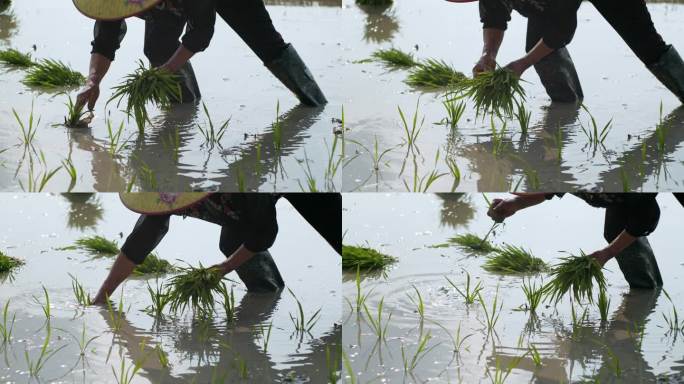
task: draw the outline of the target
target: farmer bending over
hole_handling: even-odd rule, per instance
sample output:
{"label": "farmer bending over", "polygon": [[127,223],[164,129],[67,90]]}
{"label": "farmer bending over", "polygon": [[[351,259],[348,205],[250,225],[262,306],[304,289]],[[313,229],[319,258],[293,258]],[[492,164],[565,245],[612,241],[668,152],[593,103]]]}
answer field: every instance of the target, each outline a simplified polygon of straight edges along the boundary
{"label": "farmer bending over", "polygon": [[[647,238],[650,233],[656,229],[660,215],[660,209],[656,199],[656,193],[576,193],[575,195],[594,207],[606,209],[604,228],[604,237],[609,243],[606,247],[590,254],[602,266],[612,258],[616,259],[623,274],[631,288],[642,288],[649,289],[663,286],[662,278],[654,255]],[[498,223],[521,210],[541,203],[554,197],[556,194],[532,193],[518,194],[514,197],[509,199],[495,199],[487,214]],[[684,207],[684,194],[675,194],[680,202]]]}
{"label": "farmer bending over", "polygon": [[[507,67],[520,77],[530,66],[534,66],[550,98],[556,102],[575,102],[583,99],[582,88],[571,58],[566,46],[572,41],[577,25],[577,13],[582,0],[479,0],[480,15],[484,28],[483,35],[484,43],[482,55],[473,69],[474,75],[481,72],[493,70],[496,65],[496,57],[513,10],[528,18],[526,47],[527,55],[508,64]],[[644,0],[589,0],[659,81],[684,103],[684,63],[674,47],[665,43],[656,30]],[[476,0],[448,0],[454,2],[470,2]]]}
{"label": "farmer bending over", "polygon": [[284,287],[284,282],[268,250],[275,241],[278,230],[276,215],[276,203],[280,197],[285,197],[304,218],[341,255],[341,194],[323,194],[203,193],[135,193],[121,195],[124,204],[130,209],[142,214],[126,240],[109,274],[94,300],[94,304],[102,304],[133,271],[137,264],[141,264],[161,241],[167,232],[171,215],[190,216],[222,226],[219,248],[227,258],[225,262],[215,265],[223,275],[235,270],[249,291],[256,292],[276,291]]}
{"label": "farmer bending over", "polygon": [[89,110],[93,109],[100,93],[99,85],[106,74],[127,31],[125,18],[136,16],[145,20],[144,53],[152,65],[180,75],[181,80],[182,102],[192,102],[200,99],[201,95],[193,69],[189,61],[196,53],[203,51],[208,47],[213,36],[217,12],[255,53],[272,73],[306,105],[319,106],[328,102],[310,72],[291,44],[285,42],[274,26],[262,0],[73,0],[78,9],[87,16],[96,19],[92,47],[89,73],[86,85],[77,98],[77,106],[87,105]]}

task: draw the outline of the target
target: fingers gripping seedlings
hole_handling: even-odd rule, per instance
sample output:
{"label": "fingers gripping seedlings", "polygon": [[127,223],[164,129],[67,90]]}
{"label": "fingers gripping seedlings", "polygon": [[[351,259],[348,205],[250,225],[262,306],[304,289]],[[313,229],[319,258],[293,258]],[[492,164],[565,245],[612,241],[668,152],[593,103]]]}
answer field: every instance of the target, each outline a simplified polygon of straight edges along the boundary
{"label": "fingers gripping seedlings", "polygon": [[64,126],[71,128],[88,128],[89,121],[86,117],[90,115],[90,111],[84,110],[85,104],[78,106],[75,105],[71,97],[68,95],[68,100],[66,104],[67,110],[67,116],[64,117]]}
{"label": "fingers gripping seedlings", "polygon": [[571,290],[575,300],[580,301],[586,299],[593,304],[593,279],[597,283],[599,290],[605,290],[607,284],[600,266],[595,259],[586,255],[582,250],[580,256],[572,256],[562,258],[560,263],[553,266],[550,272],[552,280],[544,286],[545,296],[556,303],[567,293]]}
{"label": "fingers gripping seedlings", "polygon": [[221,294],[222,281],[223,276],[219,270],[212,268],[205,268],[201,265],[197,268],[188,265],[188,268],[179,268],[179,273],[171,278],[168,283],[170,300],[170,310],[175,313],[184,312],[186,308],[190,307],[193,312],[201,317],[211,317],[214,310],[214,302],[213,293]]}
{"label": "fingers gripping seedlings", "polygon": [[454,84],[454,90],[451,97],[460,98],[468,98],[474,101],[477,115],[483,115],[490,113],[499,117],[509,117],[514,115],[514,108],[521,105],[525,100],[525,92],[520,83],[520,78],[508,69],[499,67],[495,70],[481,73],[472,78],[464,78],[460,81]]}

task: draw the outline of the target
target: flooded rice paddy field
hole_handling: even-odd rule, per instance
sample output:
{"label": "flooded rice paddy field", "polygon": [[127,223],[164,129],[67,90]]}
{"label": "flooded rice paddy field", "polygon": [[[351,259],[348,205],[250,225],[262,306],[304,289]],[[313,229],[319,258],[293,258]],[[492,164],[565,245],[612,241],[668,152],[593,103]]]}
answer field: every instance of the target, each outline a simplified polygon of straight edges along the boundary
{"label": "flooded rice paddy field", "polygon": [[[280,294],[246,294],[243,283],[235,283],[236,319],[230,324],[222,312],[209,321],[193,321],[189,316],[169,316],[157,321],[142,310],[150,304],[146,280],[138,278],[129,280],[123,290],[125,316],[121,322],[113,322],[106,308],[78,306],[72,292],[70,274],[75,275],[93,296],[110,268],[112,258],[96,258],[80,252],[56,250],[83,236],[97,234],[122,243],[121,234],[125,236],[135,223],[137,215],[124,208],[115,194],[86,195],[0,194],[0,201],[7,219],[0,242],[3,252],[22,259],[27,263],[10,278],[6,276],[0,281],[0,300],[2,307],[10,298],[9,319],[17,315],[11,343],[0,346],[0,382],[56,382],[111,383],[116,381],[114,371],[120,379],[122,361],[129,373],[136,362],[142,366],[132,383],[286,382],[318,383],[327,381],[326,346],[339,357],[334,347],[340,343],[340,258],[285,201],[278,204],[280,234],[271,251],[287,285],[302,302],[306,316],[321,308],[320,319],[307,335],[297,335],[290,318],[297,310],[297,304],[287,290]],[[196,266],[201,262],[206,266],[225,260],[218,248],[220,227],[196,220],[173,217],[168,235],[157,249],[159,256],[181,266],[179,259]],[[30,379],[27,358],[36,365],[47,333],[46,316],[34,298],[45,304],[42,285],[49,291],[52,331],[48,349],[57,353],[45,362],[37,378]],[[257,329],[270,324],[272,329],[267,348]],[[85,340],[95,337],[81,357],[80,343],[85,326]],[[168,368],[164,368],[158,354],[158,347],[168,356]],[[306,253],[299,246],[303,240],[307,242]],[[121,297],[118,289],[113,298],[118,303]],[[239,281],[232,272],[226,277]]]}
{"label": "flooded rice paddy field", "polygon": [[[433,58],[443,60],[468,75],[482,51],[482,32],[477,3],[455,4],[442,1],[399,1],[382,12],[350,5],[344,15],[344,44],[349,62],[344,72],[349,81],[347,94],[354,95],[344,104],[349,130],[347,135],[348,146],[348,160],[343,179],[344,191],[396,191],[415,190],[414,181],[432,174],[445,174],[432,184],[428,190],[438,192],[453,190],[454,178],[446,162],[447,157],[458,165],[461,175],[458,191],[499,191],[522,190],[565,191],[581,189],[667,191],[679,189],[684,178],[684,110],[677,99],[655,79],[588,1],[579,8],[577,33],[569,48],[584,88],[585,104],[601,128],[612,118],[612,128],[602,148],[593,149],[579,124],[588,125],[589,115],[576,105],[551,104],[535,71],[531,68],[523,76],[527,99],[526,108],[532,113],[529,136],[522,139],[518,121],[507,121],[506,148],[499,156],[492,155],[493,141],[489,118],[476,121],[473,103],[469,104],[456,130],[439,123],[447,116],[442,103],[444,93],[413,89],[404,83],[409,72],[388,70],[378,63],[353,63],[368,58],[376,49],[393,47],[414,53],[418,59]],[[655,24],[665,41],[684,51],[684,3],[669,1],[647,2]],[[514,13],[498,57],[501,66],[524,55],[526,19]],[[412,152],[405,143],[405,133],[397,108],[401,108],[410,120],[413,115],[419,102],[418,121],[424,118],[424,125]],[[655,126],[660,122],[660,103],[667,128],[661,148]],[[379,154],[389,149],[382,157],[377,172],[373,161],[376,139]],[[560,162],[558,156],[559,140],[562,148]]]}
{"label": "flooded rice paddy field", "polygon": [[[504,276],[485,272],[482,268],[484,259],[457,247],[429,248],[459,234],[473,233],[483,237],[492,225],[486,214],[486,203],[482,195],[346,194],[344,202],[345,245],[366,244],[399,260],[387,270],[386,276],[362,274],[360,285],[369,312],[376,319],[382,301],[382,327],[387,327],[384,341],[378,339],[366,310],[356,313],[357,291],[355,273],[343,274],[343,288],[346,301],[343,328],[343,342],[350,369],[344,368],[349,382],[352,371],[357,383],[384,382],[400,383],[437,382],[490,383],[507,375],[505,383],[569,383],[590,382],[613,383],[680,382],[684,379],[684,335],[668,331],[663,315],[672,317],[672,305],[660,291],[630,290],[614,260],[606,264],[610,304],[608,322],[601,323],[597,306],[586,306],[586,318],[581,305],[575,304],[577,321],[574,327],[570,300],[565,298],[556,306],[542,303],[535,317],[519,309],[527,302],[521,288],[523,276]],[[590,253],[603,247],[603,213],[571,195],[519,213],[507,220],[505,226],[497,230],[493,238],[495,244],[509,243],[529,249],[533,255],[553,264],[563,255],[559,251],[578,252],[580,248]],[[684,295],[682,277],[684,262],[681,258],[681,246],[676,240],[684,212],[671,194],[661,194],[658,198],[663,213],[659,227],[649,238],[659,263],[667,291],[681,314]],[[481,282],[481,295],[489,313],[496,297],[501,310],[499,319],[490,333],[487,329],[487,313],[478,302],[468,305],[447,281],[446,276],[463,291],[467,274],[471,276],[473,286]],[[541,365],[537,366],[530,351],[533,345],[539,353]],[[418,291],[424,305],[422,320],[419,309]],[[529,275],[538,284],[545,275]],[[411,368],[405,370],[404,356]],[[416,355],[423,341],[423,352]]]}
{"label": "flooded rice paddy field", "polygon": [[[166,111],[151,110],[152,125],[148,125],[143,136],[139,135],[134,120],[130,120],[112,104],[104,106],[112,93],[111,89],[136,68],[138,59],[144,59],[143,48],[144,23],[141,19],[128,22],[128,33],[109,72],[101,85],[102,93],[95,109],[95,118],[89,129],[70,129],[60,126],[66,114],[67,96],[26,87],[21,82],[25,73],[2,66],[0,70],[0,166],[0,190],[13,191],[40,189],[29,185],[29,179],[40,180],[70,156],[78,172],[74,184],[66,169],[61,169],[43,186],[45,191],[85,191],[158,190],[293,191],[310,190],[307,179],[315,179],[319,190],[341,190],[341,173],[326,171],[342,112],[341,80],[335,70],[342,54],[334,28],[328,28],[342,13],[339,0],[282,0],[266,2],[274,23],[286,40],[294,45],[309,67],[329,100],[329,105],[319,108],[301,107],[295,96],[278,81],[220,17],[211,46],[192,60],[205,103],[216,126],[230,118],[229,127],[219,146],[206,146],[197,126],[207,127],[207,120],[201,105],[181,105]],[[49,58],[63,61],[82,73],[87,74],[91,46],[93,22],[80,14],[71,3],[40,0],[35,2],[17,1],[0,15],[0,49],[14,48],[24,52],[31,52],[36,59]],[[20,144],[20,128],[13,114],[13,108],[24,122],[28,121],[33,103],[34,120],[40,119],[32,149]],[[111,143],[106,120],[110,120],[115,131],[125,121],[123,132],[118,143],[121,148],[114,156],[109,153]],[[277,152],[274,145],[274,124],[279,104],[282,148]],[[77,89],[63,89],[68,92],[75,98]]]}

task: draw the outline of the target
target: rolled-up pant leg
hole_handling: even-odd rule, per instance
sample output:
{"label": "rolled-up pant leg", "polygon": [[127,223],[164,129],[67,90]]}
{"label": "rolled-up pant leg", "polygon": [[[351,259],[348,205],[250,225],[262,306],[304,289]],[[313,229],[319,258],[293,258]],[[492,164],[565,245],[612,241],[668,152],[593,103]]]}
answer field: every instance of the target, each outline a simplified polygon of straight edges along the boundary
{"label": "rolled-up pant leg", "polygon": [[[247,288],[249,292],[272,292],[280,290],[284,287],[284,282],[276,265],[269,251],[263,251],[255,254],[252,258],[237,269],[236,272]],[[227,258],[244,243],[240,228],[235,222],[228,222],[222,228],[220,242],[220,249]]]}
{"label": "rolled-up pant leg", "polygon": [[[574,102],[581,101],[584,97],[580,81],[567,48],[563,47],[546,56],[534,66],[547,93],[553,102]],[[539,41],[542,37],[542,21],[534,18],[528,18],[526,45],[526,51],[530,51]]]}
{"label": "rolled-up pant leg", "polygon": [[342,244],[342,196],[338,193],[285,193],[284,196],[312,227],[335,249],[338,254],[341,254]]}
{"label": "rolled-up pant leg", "polygon": [[[661,287],[663,283],[655,256],[646,237],[639,237],[635,242],[615,257],[624,276],[631,288],[651,289]],[[606,211],[604,229],[604,237],[609,243],[613,240],[624,230],[626,220],[625,213],[616,208],[608,208]]]}
{"label": "rolled-up pant leg", "polygon": [[[176,16],[169,12],[153,11],[153,14],[145,19],[145,30],[144,51],[145,55],[154,67],[160,66],[164,64],[173,56],[180,44],[179,39],[183,32],[186,24],[185,20]],[[181,102],[193,102],[200,99],[201,95],[194,71],[190,62],[188,62],[178,71],[181,78]]]}

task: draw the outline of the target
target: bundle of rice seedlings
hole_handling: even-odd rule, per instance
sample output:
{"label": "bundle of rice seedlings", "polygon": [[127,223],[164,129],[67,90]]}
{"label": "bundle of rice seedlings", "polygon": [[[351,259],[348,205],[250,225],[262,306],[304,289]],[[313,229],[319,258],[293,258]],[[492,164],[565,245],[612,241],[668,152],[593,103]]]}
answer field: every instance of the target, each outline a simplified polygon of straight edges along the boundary
{"label": "bundle of rice seedlings", "polygon": [[393,0],[356,0],[356,4],[360,5],[371,6],[385,6],[393,4]]}
{"label": "bundle of rice seedlings", "polygon": [[409,86],[416,87],[436,88],[456,86],[465,80],[466,76],[462,73],[456,70],[451,66],[443,61],[433,59],[429,59],[416,65],[411,71],[406,81]]}
{"label": "bundle of rice seedlings", "polygon": [[167,261],[158,257],[154,252],[146,257],[143,263],[137,265],[133,272],[133,276],[159,275],[171,273],[175,272],[177,268]]}
{"label": "bundle of rice seedlings", "polygon": [[146,107],[147,103],[151,103],[160,108],[167,108],[174,102],[180,101],[182,97],[181,92],[180,83],[176,75],[167,71],[156,68],[148,67],[140,60],[138,64],[138,68],[131,74],[125,77],[123,82],[114,88],[114,93],[107,103],[117,99],[117,108],[125,98],[126,100],[126,112],[129,116],[133,114],[139,129],[142,132],[146,123],[150,121]]}
{"label": "bundle of rice seedlings", "polygon": [[0,274],[6,273],[10,272],[24,264],[24,261],[7,255],[0,251]]}
{"label": "bundle of rice seedlings", "polygon": [[535,273],[543,271],[547,269],[546,263],[542,260],[531,255],[531,253],[523,248],[514,246],[509,244],[505,244],[495,251],[495,255],[489,257],[483,266],[484,269],[490,272],[507,274],[526,273]]}
{"label": "bundle of rice seedlings", "polygon": [[372,54],[372,58],[384,64],[385,66],[393,68],[410,68],[418,65],[411,53],[407,53],[395,48],[385,49],[386,50],[381,49],[376,51]]}
{"label": "bundle of rice seedlings", "polygon": [[178,268],[179,273],[171,278],[167,284],[169,300],[169,307],[173,313],[184,312],[189,307],[194,313],[204,317],[208,317],[212,316],[215,304],[213,295],[214,293],[221,294],[221,285],[223,276],[219,270],[214,268],[204,268],[200,262],[200,266],[196,268],[190,265],[186,268]]}
{"label": "bundle of rice seedlings", "polygon": [[383,254],[373,249],[359,246],[351,246],[343,245],[342,250],[342,268],[346,270],[355,270],[358,268],[369,271],[382,270],[391,264],[397,261],[395,257]]}
{"label": "bundle of rice seedlings", "polygon": [[85,84],[85,77],[80,73],[72,69],[67,65],[60,61],[49,59],[44,59],[30,66],[23,81],[25,85],[45,88],[49,89],[63,87],[77,87]]}
{"label": "bundle of rice seedlings", "polygon": [[69,95],[68,101],[65,105],[67,106],[67,115],[64,119],[64,126],[71,128],[87,128],[92,118],[87,117],[91,115],[90,111],[84,111],[85,104],[78,107],[74,104],[70,96]]}
{"label": "bundle of rice seedlings", "polygon": [[556,303],[568,292],[572,289],[572,295],[576,301],[581,301],[586,298],[589,303],[593,303],[593,279],[597,283],[599,290],[606,290],[606,281],[601,267],[595,259],[581,252],[580,256],[572,255],[568,257],[562,258],[560,263],[553,266],[550,273],[552,280],[547,283],[543,288],[545,296]]}
{"label": "bundle of rice seedlings", "polygon": [[481,73],[472,78],[465,78],[453,85],[454,90],[452,95],[457,98],[469,98],[474,101],[477,114],[481,114],[492,113],[498,116],[513,116],[515,112],[515,108],[520,105],[525,99],[525,92],[523,88],[520,84],[520,78],[509,69],[500,67],[495,70]]}
{"label": "bundle of rice seedlings", "polygon": [[117,244],[115,241],[109,240],[101,236],[96,235],[80,238],[75,241],[74,245],[61,248],[57,250],[82,250],[96,255],[113,256],[119,254],[119,249]]}
{"label": "bundle of rice seedlings", "polygon": [[32,59],[30,53],[23,53],[17,50],[13,49],[9,49],[0,51],[0,62],[4,63],[11,66],[22,68],[29,68],[35,64]]}
{"label": "bundle of rice seedlings", "polygon": [[497,248],[490,242],[474,234],[463,234],[452,238],[448,240],[450,243],[454,243],[474,251],[485,253],[489,253],[497,251]]}

